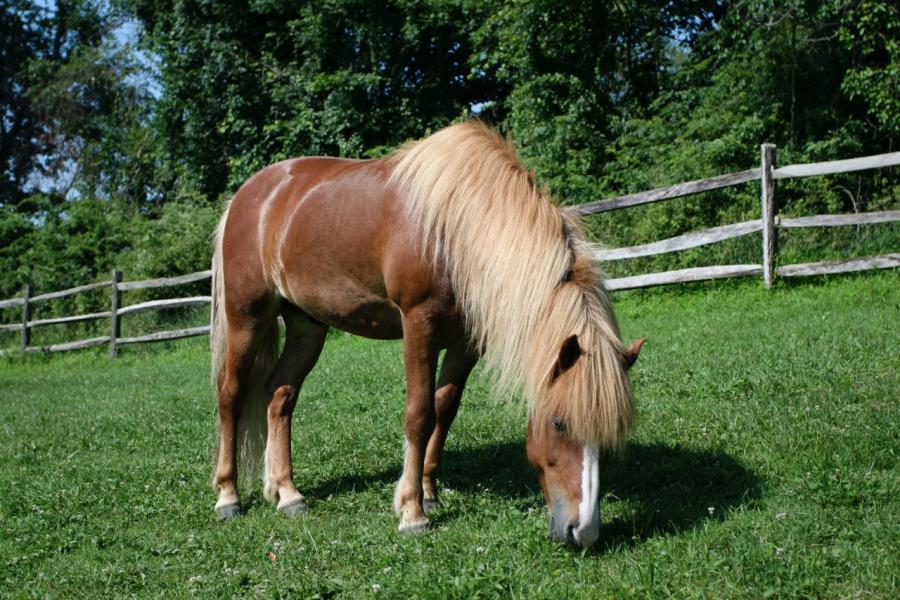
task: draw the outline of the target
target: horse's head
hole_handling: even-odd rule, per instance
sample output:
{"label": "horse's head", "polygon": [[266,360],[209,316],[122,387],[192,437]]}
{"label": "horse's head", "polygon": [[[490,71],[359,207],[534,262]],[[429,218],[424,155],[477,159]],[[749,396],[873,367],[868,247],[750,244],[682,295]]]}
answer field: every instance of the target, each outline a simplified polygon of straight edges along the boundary
{"label": "horse's head", "polygon": [[[600,515],[599,506],[599,473],[606,463],[609,451],[598,445],[579,441],[572,415],[556,414],[538,411],[529,419],[526,446],[528,458],[537,471],[540,485],[550,512],[550,534],[553,538],[583,548],[591,546],[599,536]],[[548,395],[564,395],[570,392],[569,388],[577,383],[572,380],[578,376],[576,367],[583,358],[584,350],[580,347],[576,336],[572,336],[563,343],[546,391]],[[619,359],[621,370],[626,371],[636,361],[644,340],[634,341]],[[560,407],[559,401],[549,403]]]}

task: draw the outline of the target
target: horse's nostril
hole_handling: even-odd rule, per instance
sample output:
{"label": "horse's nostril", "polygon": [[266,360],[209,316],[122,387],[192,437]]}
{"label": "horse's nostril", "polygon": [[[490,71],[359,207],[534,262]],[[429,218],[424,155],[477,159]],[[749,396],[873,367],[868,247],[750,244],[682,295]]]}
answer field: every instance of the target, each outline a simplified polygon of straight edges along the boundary
{"label": "horse's nostril", "polygon": [[577,529],[578,523],[570,523],[566,528],[566,539],[568,543],[573,545],[578,546],[579,544],[575,536],[575,530]]}

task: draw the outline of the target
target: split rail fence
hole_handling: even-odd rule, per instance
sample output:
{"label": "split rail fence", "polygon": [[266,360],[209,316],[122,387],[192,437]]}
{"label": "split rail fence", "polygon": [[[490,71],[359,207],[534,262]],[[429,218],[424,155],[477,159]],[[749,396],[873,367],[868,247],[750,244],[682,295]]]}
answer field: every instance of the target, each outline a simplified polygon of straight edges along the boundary
{"label": "split rail fence", "polygon": [[[761,218],[702,230],[643,245],[601,250],[596,255],[602,262],[655,255],[689,249],[762,231],[762,256],[760,264],[732,264],[673,270],[607,280],[606,285],[609,290],[621,290],[734,277],[762,276],[766,288],[771,287],[775,277],[795,277],[900,267],[900,252],[850,259],[775,266],[778,229],[882,223],[900,221],[900,210],[784,218],[778,217],[775,193],[777,180],[848,172],[900,165],[900,152],[844,160],[775,167],[776,150],[774,145],[762,144],[760,168],[678,184],[673,186],[565,208],[570,214],[581,216],[663,201],[760,180]],[[0,325],[0,331],[21,331],[21,352],[56,352],[108,344],[110,356],[115,357],[120,345],[178,339],[209,334],[208,325],[128,337],[121,336],[121,317],[145,311],[210,304],[210,295],[156,300],[122,306],[122,292],[187,284],[212,278],[209,270],[181,276],[137,281],[122,281],[122,272],[113,270],[111,279],[55,292],[33,295],[30,286],[26,286],[22,297],[0,301],[0,309],[21,306],[22,323]],[[34,304],[100,288],[111,288],[110,311],[43,319],[32,319]],[[110,335],[45,346],[31,345],[31,329],[41,326],[89,321],[109,319]]]}
{"label": "split rail fence", "polygon": [[606,200],[567,207],[569,213],[581,216],[663,201],[760,180],[761,218],[702,230],[643,245],[601,250],[595,256],[602,261],[608,261],[655,255],[689,249],[762,231],[762,260],[760,264],[734,264],[680,269],[607,280],[608,290],[620,290],[734,277],[762,276],[766,287],[770,288],[776,275],[785,278],[887,268],[900,266],[900,253],[895,253],[850,259],[775,266],[778,229],[809,227],[824,227],[892,222],[900,220],[900,210],[877,211],[860,213],[783,218],[777,214],[776,180],[849,172],[900,165],[900,152],[843,160],[775,167],[776,149],[773,144],[762,144],[760,168],[728,174]]}
{"label": "split rail fence", "polygon": [[[121,336],[121,317],[147,311],[210,304],[211,296],[198,296],[155,300],[122,306],[122,291],[149,289],[187,284],[212,278],[210,270],[180,276],[136,281],[122,281],[122,272],[114,269],[110,280],[97,282],[64,290],[37,295],[32,295],[30,286],[26,286],[22,297],[0,301],[0,309],[21,305],[22,320],[20,324],[0,325],[0,331],[21,331],[20,352],[52,352],[72,350],[108,344],[110,357],[116,357],[120,345],[169,340],[209,334],[210,325],[157,332],[140,336],[126,337]],[[101,288],[110,288],[110,311],[42,319],[32,319],[32,312],[35,304]],[[34,327],[90,321],[106,319],[110,321],[110,335],[44,346],[31,345],[31,332]]]}

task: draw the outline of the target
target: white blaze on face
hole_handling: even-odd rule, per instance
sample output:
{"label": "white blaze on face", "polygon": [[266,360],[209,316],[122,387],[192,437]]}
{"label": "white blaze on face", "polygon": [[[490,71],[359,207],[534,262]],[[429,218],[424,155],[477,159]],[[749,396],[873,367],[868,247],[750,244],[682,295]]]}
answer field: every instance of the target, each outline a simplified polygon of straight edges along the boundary
{"label": "white blaze on face", "polygon": [[583,449],[583,458],[581,484],[581,499],[579,507],[579,524],[573,533],[581,547],[586,548],[593,544],[599,536],[599,526],[600,522],[599,507],[599,451],[597,446],[585,445]]}

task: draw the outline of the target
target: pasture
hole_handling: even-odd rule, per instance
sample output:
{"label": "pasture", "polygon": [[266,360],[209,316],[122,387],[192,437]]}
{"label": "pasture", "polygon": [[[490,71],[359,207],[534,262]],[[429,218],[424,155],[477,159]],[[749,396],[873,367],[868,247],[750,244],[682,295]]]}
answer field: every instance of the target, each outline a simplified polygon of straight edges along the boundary
{"label": "pasture", "polygon": [[624,456],[603,472],[602,535],[595,547],[584,553],[547,540],[545,506],[524,454],[523,410],[492,396],[483,376],[473,376],[447,445],[441,502],[427,534],[416,537],[398,535],[390,503],[400,469],[404,386],[400,345],[331,333],[320,363],[305,384],[295,415],[294,458],[298,484],[310,505],[308,514],[289,520],[263,501],[259,484],[243,482],[245,517],[221,524],[215,518],[210,480],[215,408],[207,382],[208,355],[203,338],[126,351],[114,362],[102,350],[49,357],[3,358],[0,369],[0,594],[13,597],[122,596],[407,597],[897,597],[900,475],[898,464],[900,365],[900,274],[894,271],[789,284],[765,293],[758,282],[728,282],[673,290],[616,294],[614,300],[626,340],[645,335],[649,341],[631,375],[641,420]]}

